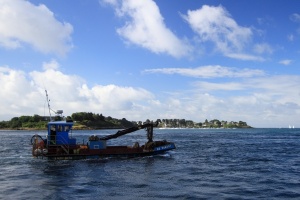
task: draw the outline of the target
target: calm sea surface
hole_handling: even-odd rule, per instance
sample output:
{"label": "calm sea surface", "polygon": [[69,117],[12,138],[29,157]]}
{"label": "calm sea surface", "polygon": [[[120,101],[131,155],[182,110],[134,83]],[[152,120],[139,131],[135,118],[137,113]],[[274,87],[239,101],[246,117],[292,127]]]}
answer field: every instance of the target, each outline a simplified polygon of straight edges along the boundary
{"label": "calm sea surface", "polygon": [[[123,199],[271,199],[300,199],[300,129],[209,129],[205,130],[199,129],[154,129],[154,138],[158,140],[166,139],[176,143],[177,149],[164,155],[140,158],[128,159],[111,158],[98,160],[52,161],[32,158],[30,142],[31,136],[37,132],[31,131],[0,131],[0,199]],[[146,132],[142,130],[111,141],[110,144],[119,144],[132,145],[136,140],[143,144],[146,140]],[[90,134],[105,135],[115,133],[117,130],[100,130],[98,131],[73,131],[73,136],[79,138],[76,142],[85,142]],[[38,132],[41,136],[45,136],[45,132]]]}

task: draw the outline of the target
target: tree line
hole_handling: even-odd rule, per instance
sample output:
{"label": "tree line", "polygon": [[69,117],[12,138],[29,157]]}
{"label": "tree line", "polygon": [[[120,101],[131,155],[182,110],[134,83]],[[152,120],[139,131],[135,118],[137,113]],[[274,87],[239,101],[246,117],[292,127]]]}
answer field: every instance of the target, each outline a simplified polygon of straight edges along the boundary
{"label": "tree line", "polygon": [[232,121],[227,121],[215,119],[208,121],[207,119],[203,122],[195,122],[191,120],[179,119],[163,119],[159,121],[161,122],[159,126],[163,128],[253,128],[246,123],[247,122],[239,121],[238,122]]}
{"label": "tree line", "polygon": [[[90,129],[113,128],[126,128],[131,127],[135,125],[135,123],[129,121],[124,118],[122,119],[118,119],[110,117],[111,116],[106,117],[101,114],[96,114],[89,112],[76,112],[71,115],[66,117],[56,116],[52,117],[52,120],[56,121],[67,120],[71,120],[76,122],[74,128],[81,129]],[[26,116],[14,117],[8,121],[0,121],[0,129],[46,129],[47,124],[50,120],[50,116],[33,115],[35,116]]]}
{"label": "tree line", "polygon": [[[105,129],[116,128],[120,129],[132,127],[138,125],[143,124],[143,121],[129,121],[125,118],[119,119],[113,118],[109,116],[107,117],[101,114],[97,114],[89,112],[76,112],[71,115],[66,117],[56,116],[52,117],[54,121],[67,120],[71,120],[75,122],[74,129]],[[179,119],[157,119],[159,123],[158,127],[161,128],[250,128],[247,123],[242,121],[236,122],[231,121],[231,122],[224,121],[220,121],[216,119],[208,121],[207,119],[203,122],[197,123],[191,120]],[[8,121],[4,121],[0,122],[0,129],[46,129],[47,125],[51,118],[48,116],[32,115],[34,116],[25,116],[15,117]],[[150,121],[149,119],[145,121]]]}

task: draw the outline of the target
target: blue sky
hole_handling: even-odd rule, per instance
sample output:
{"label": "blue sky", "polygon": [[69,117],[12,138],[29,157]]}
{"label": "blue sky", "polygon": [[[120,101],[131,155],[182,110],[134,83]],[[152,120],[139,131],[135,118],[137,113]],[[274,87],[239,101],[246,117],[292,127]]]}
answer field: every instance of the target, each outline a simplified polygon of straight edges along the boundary
{"label": "blue sky", "polygon": [[47,88],[52,109],[63,109],[65,116],[81,111],[97,113],[118,118],[125,118],[129,120],[188,119],[197,122],[215,119],[231,121],[244,121],[255,127],[288,127],[290,124],[300,128],[300,70],[299,65],[300,45],[300,0],[283,1],[259,0],[248,1],[176,0],[145,0],[141,1],[131,0],[67,0],[61,1],[43,0],[0,0],[0,83],[2,87],[0,95],[0,120],[8,120],[16,116],[37,114],[41,115],[48,114],[45,104],[45,90]]}

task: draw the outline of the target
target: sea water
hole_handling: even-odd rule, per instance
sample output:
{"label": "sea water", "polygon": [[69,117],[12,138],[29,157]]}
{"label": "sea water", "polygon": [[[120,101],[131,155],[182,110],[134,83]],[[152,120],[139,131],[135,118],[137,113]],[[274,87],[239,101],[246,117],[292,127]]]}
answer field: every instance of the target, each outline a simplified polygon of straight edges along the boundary
{"label": "sea water", "polygon": [[[154,140],[165,140],[175,142],[177,149],[161,155],[131,159],[111,158],[95,160],[83,160],[49,161],[45,159],[36,159],[31,156],[30,137],[36,133],[44,137],[46,132],[22,131],[0,131],[0,199],[135,199],[282,199],[300,199],[300,129],[154,129]],[[112,145],[133,145],[137,140],[141,144],[146,142],[146,132],[141,130],[108,142]],[[100,136],[115,133],[117,130],[100,130],[98,131],[73,131],[72,136],[77,138],[77,142],[86,143],[89,136],[95,134]]]}

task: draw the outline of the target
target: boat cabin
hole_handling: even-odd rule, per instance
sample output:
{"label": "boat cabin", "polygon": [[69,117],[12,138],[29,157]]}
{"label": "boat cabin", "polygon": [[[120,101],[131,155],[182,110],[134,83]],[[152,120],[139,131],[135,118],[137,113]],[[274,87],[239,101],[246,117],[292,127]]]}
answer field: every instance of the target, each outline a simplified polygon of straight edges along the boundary
{"label": "boat cabin", "polygon": [[70,135],[72,129],[73,123],[74,122],[58,121],[52,121],[54,122],[49,122],[47,126],[48,130],[47,139],[47,145],[76,145],[76,138],[72,138]]}

